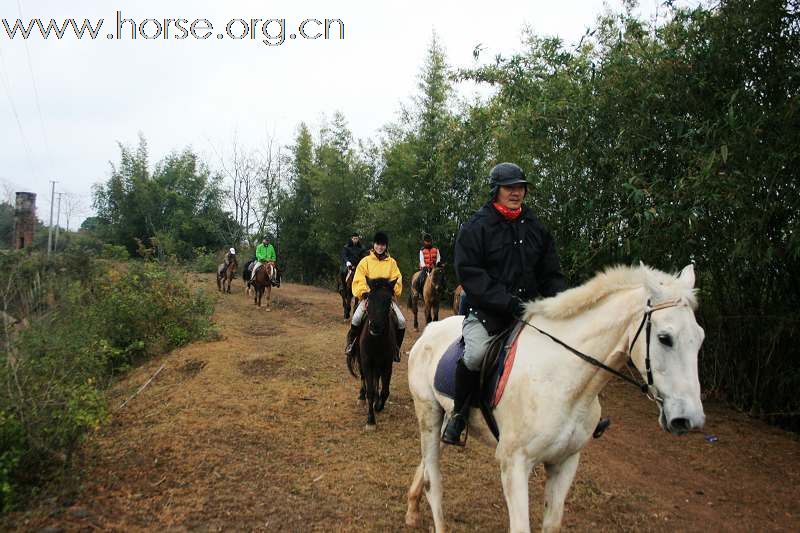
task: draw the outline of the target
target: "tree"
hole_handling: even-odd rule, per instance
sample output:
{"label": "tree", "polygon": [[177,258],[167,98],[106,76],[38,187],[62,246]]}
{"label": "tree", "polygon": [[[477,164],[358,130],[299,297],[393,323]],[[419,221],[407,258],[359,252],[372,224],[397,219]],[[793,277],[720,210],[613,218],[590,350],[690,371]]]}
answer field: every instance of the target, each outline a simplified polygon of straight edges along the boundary
{"label": "tree", "polygon": [[142,137],[135,152],[120,144],[121,156],[119,167],[113,166],[110,178],[106,183],[94,187],[94,203],[100,223],[99,234],[109,242],[125,246],[132,253],[136,252],[140,243],[149,243],[160,257],[171,255],[186,259],[191,258],[198,247],[213,249],[227,244],[225,229],[233,225],[229,214],[222,210],[222,195],[218,178],[212,177],[204,164],[189,150],[171,154],[158,163],[152,173],[148,170],[147,146]]}

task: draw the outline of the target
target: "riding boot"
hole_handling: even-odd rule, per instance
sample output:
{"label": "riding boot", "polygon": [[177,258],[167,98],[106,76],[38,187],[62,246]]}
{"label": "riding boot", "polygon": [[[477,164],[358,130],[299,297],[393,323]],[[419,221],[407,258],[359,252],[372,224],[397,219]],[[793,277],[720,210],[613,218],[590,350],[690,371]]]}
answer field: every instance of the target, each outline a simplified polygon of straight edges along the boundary
{"label": "riding boot", "polygon": [[351,355],[357,341],[360,330],[360,326],[355,326],[351,324],[350,328],[347,335],[347,343],[345,352],[347,356]]}
{"label": "riding boot", "polygon": [[459,359],[456,367],[455,378],[454,405],[453,411],[441,439],[446,444],[462,445],[461,436],[468,422],[470,409],[469,400],[472,393],[477,387],[480,375],[480,371],[471,371],[466,366],[463,359]]}
{"label": "riding boot", "polygon": [[402,344],[405,334],[405,328],[397,330],[397,350],[393,357],[393,362],[400,362],[400,353]]}

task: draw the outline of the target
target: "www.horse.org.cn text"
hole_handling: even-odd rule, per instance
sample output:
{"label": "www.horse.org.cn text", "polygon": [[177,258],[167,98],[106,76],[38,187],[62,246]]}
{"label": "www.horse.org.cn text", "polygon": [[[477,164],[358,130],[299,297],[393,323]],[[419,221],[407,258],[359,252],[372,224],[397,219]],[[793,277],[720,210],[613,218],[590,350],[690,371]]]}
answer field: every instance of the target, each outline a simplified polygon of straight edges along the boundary
{"label": "www.horse.org.cn text", "polygon": [[[203,40],[216,39],[223,40],[256,41],[268,46],[280,46],[287,40],[344,40],[345,32],[344,22],[337,18],[307,18],[295,25],[287,25],[286,18],[234,18],[223,24],[215,24],[204,18],[191,20],[183,18],[152,18],[136,19],[123,16],[122,11],[117,11],[113,28],[103,18],[93,21],[84,18],[81,23],[72,18],[59,20],[35,18],[26,20],[18,19],[1,19],[0,38],[5,37],[10,40],[35,38],[60,40],[68,38],[95,40],[105,38],[109,40]],[[105,26],[107,33],[102,33]]]}

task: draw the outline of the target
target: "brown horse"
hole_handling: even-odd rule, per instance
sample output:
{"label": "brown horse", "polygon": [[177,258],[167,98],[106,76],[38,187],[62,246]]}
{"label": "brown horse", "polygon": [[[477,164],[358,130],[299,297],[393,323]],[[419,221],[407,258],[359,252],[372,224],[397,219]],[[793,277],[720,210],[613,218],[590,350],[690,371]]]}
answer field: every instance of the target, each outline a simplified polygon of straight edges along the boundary
{"label": "brown horse", "polygon": [[463,287],[459,284],[454,291],[453,302],[453,315],[457,315],[459,314],[461,299],[463,292]]}
{"label": "brown horse", "polygon": [[219,291],[230,293],[231,291],[231,282],[235,275],[238,268],[238,262],[234,257],[231,262],[227,264],[223,263],[218,266],[216,279]]}
{"label": "brown horse", "polygon": [[414,315],[414,328],[418,331],[418,320],[417,316],[420,298],[422,298],[424,306],[426,325],[432,321],[438,321],[439,307],[443,291],[445,287],[444,264],[440,264],[433,268],[429,273],[425,280],[421,296],[416,289],[418,279],[422,272],[417,272],[412,276],[410,293],[409,298],[410,306]]}
{"label": "brown horse", "polygon": [[[388,398],[392,371],[394,352],[399,349],[397,345],[397,320],[392,308],[395,280],[391,281],[382,278],[374,280],[367,279],[367,283],[370,288],[367,298],[367,315],[355,347],[347,356],[347,368],[354,377],[359,377],[356,373],[357,368],[361,379],[361,392],[359,400],[366,396],[368,410],[366,430],[374,430],[376,426],[375,412],[382,411]],[[377,392],[380,384],[380,393]]]}
{"label": "brown horse", "polygon": [[349,266],[346,272],[340,273],[337,280],[338,291],[342,299],[342,301],[344,320],[348,320],[358,305],[359,299],[352,294],[352,286],[355,270],[355,266]]}
{"label": "brown horse", "polygon": [[271,311],[271,291],[273,284],[273,280],[275,276],[276,268],[273,262],[269,262],[262,264],[262,267],[257,270],[251,283],[255,290],[254,293],[254,304],[260,308],[263,294],[266,290],[267,299],[266,306],[267,311]]}

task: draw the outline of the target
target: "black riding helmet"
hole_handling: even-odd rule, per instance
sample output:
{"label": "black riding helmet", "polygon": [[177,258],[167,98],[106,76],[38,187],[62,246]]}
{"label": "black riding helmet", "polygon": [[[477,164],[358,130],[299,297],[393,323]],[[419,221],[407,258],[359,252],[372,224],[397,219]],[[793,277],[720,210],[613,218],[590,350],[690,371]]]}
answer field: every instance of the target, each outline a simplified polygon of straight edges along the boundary
{"label": "black riding helmet", "polygon": [[426,232],[423,236],[423,241],[427,241],[432,242],[432,238],[431,234],[427,233]]}
{"label": "black riding helmet", "polygon": [[507,186],[523,184],[527,187],[529,183],[527,180],[523,171],[518,165],[511,163],[505,162],[496,165],[490,172],[489,177],[492,197],[496,197],[499,186]]}
{"label": "black riding helmet", "polygon": [[379,232],[376,232],[373,239],[373,243],[378,244],[388,245],[388,238],[387,234],[381,231],[377,231]]}

